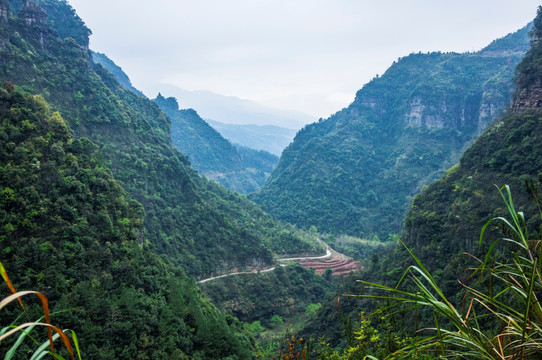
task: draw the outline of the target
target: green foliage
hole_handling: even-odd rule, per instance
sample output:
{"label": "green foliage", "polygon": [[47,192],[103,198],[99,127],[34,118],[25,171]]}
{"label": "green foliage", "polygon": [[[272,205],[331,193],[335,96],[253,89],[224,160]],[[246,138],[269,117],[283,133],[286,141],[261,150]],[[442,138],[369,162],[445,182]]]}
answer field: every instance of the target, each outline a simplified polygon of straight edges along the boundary
{"label": "green foliage", "polygon": [[305,313],[308,306],[312,305],[324,298],[335,289],[335,284],[298,265],[283,267],[277,267],[274,271],[258,274],[248,274],[232,277],[228,277],[200,284],[201,289],[218,307],[231,313],[244,322],[252,322],[260,319],[262,325],[266,327],[273,327],[279,325],[278,323],[271,324],[274,317],[278,322],[278,318],[290,320]]}
{"label": "green foliage", "polygon": [[[542,287],[542,277],[540,270],[539,261],[542,249],[539,245],[541,233],[535,231],[535,241],[531,240],[524,214],[516,210],[509,187],[505,186],[500,191],[509,214],[508,218],[500,217],[490,220],[483,226],[480,238],[481,245],[485,232],[494,220],[502,222],[504,237],[492,242],[485,257],[473,271],[471,284],[462,284],[467,292],[461,304],[466,305],[462,308],[452,302],[439,286],[432,275],[414,253],[410,249],[406,248],[416,264],[408,268],[397,284],[393,287],[363,281],[363,283],[380,290],[383,294],[366,296],[372,298],[389,300],[405,306],[405,309],[399,307],[398,312],[426,307],[434,313],[434,328],[426,329],[430,334],[416,337],[414,342],[392,354],[390,358],[405,359],[418,358],[422,355],[445,358],[494,359],[517,359],[534,358],[542,354],[542,305],[537,295]],[[496,245],[501,241],[506,242],[507,248],[501,253],[496,252]],[[412,292],[403,284],[410,279],[416,289]]]}
{"label": "green foliage", "polygon": [[[67,125],[58,113],[52,112],[41,96],[27,94],[10,86],[0,89],[0,146],[0,187],[2,195],[0,206],[0,245],[4,265],[11,271],[13,284],[19,289],[33,289],[46,294],[55,314],[51,315],[53,322],[76,330],[82,345],[82,357],[89,359],[124,359],[161,357],[174,359],[189,356],[196,359],[225,358],[232,356],[250,359],[253,346],[237,319],[226,317],[204,299],[192,280],[179,268],[157,255],[143,236],[143,209],[113,177],[103,161],[96,145],[86,138],[74,139]],[[20,308],[5,307],[0,327],[9,326],[5,321],[17,318]],[[28,318],[33,319],[40,317],[41,306],[26,304]],[[33,353],[34,347],[24,341],[18,348],[18,354]],[[0,352],[7,351],[14,343],[1,341]]]}
{"label": "green foliage", "polygon": [[317,313],[317,312],[321,307],[322,305],[319,303],[312,303],[308,305],[307,306],[305,312],[307,315],[311,316]]}
{"label": "green foliage", "polygon": [[[466,54],[446,53],[412,54],[395,62],[383,76],[375,78],[360,90],[352,104],[329,118],[307,126],[298,132],[294,141],[284,152],[277,167],[262,190],[252,197],[274,216],[307,229],[315,224],[321,232],[334,233],[340,232],[367,239],[377,234],[380,239],[387,239],[390,233],[399,233],[406,213],[414,195],[424,186],[439,178],[445,170],[456,163],[465,147],[505,108],[511,97],[515,67],[528,47],[528,27],[509,37],[522,40],[510,42],[503,40],[491,47],[500,50],[489,54],[489,50]],[[505,52],[508,45],[513,46]]]}
{"label": "green foliage", "polygon": [[261,324],[260,320],[255,320],[257,321],[254,321],[250,324],[245,324],[245,328],[251,333],[255,335],[256,335],[264,331],[265,329]]}
{"label": "green foliage", "polygon": [[278,315],[273,315],[269,321],[269,324],[271,328],[275,328],[284,324],[282,317],[281,317]]}

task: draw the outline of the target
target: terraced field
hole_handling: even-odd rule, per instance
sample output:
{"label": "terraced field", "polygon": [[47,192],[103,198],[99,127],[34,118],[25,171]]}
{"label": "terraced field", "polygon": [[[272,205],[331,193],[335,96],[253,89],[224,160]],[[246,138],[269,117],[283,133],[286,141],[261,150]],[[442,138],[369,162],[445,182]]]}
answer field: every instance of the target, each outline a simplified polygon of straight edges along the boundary
{"label": "terraced field", "polygon": [[361,265],[356,261],[349,257],[337,252],[328,246],[326,245],[327,248],[325,256],[317,257],[303,257],[295,258],[279,259],[279,262],[293,261],[297,262],[307,269],[313,268],[317,274],[323,274],[327,268],[331,268],[333,272],[332,275],[345,275],[353,271],[362,269]]}

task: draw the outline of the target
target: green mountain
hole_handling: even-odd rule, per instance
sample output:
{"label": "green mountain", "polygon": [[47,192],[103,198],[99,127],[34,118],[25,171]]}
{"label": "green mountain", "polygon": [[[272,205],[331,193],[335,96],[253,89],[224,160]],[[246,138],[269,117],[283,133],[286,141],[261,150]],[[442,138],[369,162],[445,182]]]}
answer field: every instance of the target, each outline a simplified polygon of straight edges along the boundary
{"label": "green mountain", "polygon": [[[182,153],[187,155],[191,164],[198,172],[230,189],[242,193],[251,193],[260,189],[278,162],[278,158],[264,151],[258,151],[245,147],[235,147],[219,133],[211,127],[193,110],[180,110],[176,98],[164,98],[160,93],[153,101],[166,113],[171,120],[171,136],[173,143]],[[133,87],[129,78],[122,69],[118,66],[104,54],[92,52],[92,56],[94,61],[109,71],[119,82],[124,89],[129,90],[140,96],[145,97],[143,93]]]}
{"label": "green mountain", "polygon": [[[65,1],[28,2],[17,11],[17,2],[0,1],[0,83],[6,84],[0,92],[1,191],[0,257],[17,289],[39,289],[49,296],[53,311],[72,310],[54,316],[54,322],[77,330],[86,359],[166,358],[171,359],[241,359],[252,358],[252,344],[235,318],[225,316],[203,298],[190,275],[200,277],[246,267],[262,267],[272,263],[276,254],[314,252],[318,247],[297,236],[293,230],[278,223],[245,198],[199,176],[189,165],[187,158],[176,149],[170,140],[171,122],[155,103],[124,89],[113,76],[100,65],[94,64],[87,46],[89,31]],[[9,326],[20,311],[14,307],[3,313],[1,327]],[[39,311],[31,305],[28,321],[39,319]],[[22,347],[23,354],[35,348],[30,342]],[[86,42],[76,37],[87,33]],[[60,19],[71,27],[62,29]],[[1,352],[11,344],[3,341]]]}
{"label": "green mountain", "polygon": [[[193,281],[183,270],[157,255],[144,236],[144,210],[142,205],[133,199],[113,177],[97,146],[85,138],[75,138],[61,115],[53,111],[40,95],[31,95],[7,81],[0,89],[0,114],[2,121],[0,133],[0,257],[18,291],[31,289],[44,292],[52,305],[52,323],[76,330],[84,359],[110,359],[165,358],[171,359],[250,358],[253,345],[249,337],[243,334],[241,324],[233,317],[226,317],[204,299]],[[12,306],[2,309],[1,327],[8,326],[20,315],[20,308]],[[15,355],[17,359],[28,358],[37,347],[28,337]],[[41,309],[25,299],[27,309],[24,318],[31,321],[40,318]],[[13,343],[7,339],[0,346],[0,353],[5,353]],[[45,333],[35,331],[30,334],[45,341]],[[8,288],[2,285],[2,299],[9,294]]]}
{"label": "green mountain", "polygon": [[505,115],[487,129],[464,154],[458,164],[447,171],[444,177],[429,186],[416,196],[406,218],[403,233],[403,237],[407,244],[418,250],[422,256],[434,258],[430,264],[448,264],[447,271],[452,272],[454,263],[449,260],[460,256],[462,251],[477,253],[479,240],[480,230],[484,223],[493,217],[506,215],[502,200],[498,194],[496,186],[501,187],[506,184],[511,187],[517,211],[524,211],[527,220],[526,228],[536,234],[541,230],[537,204],[532,199],[532,191],[539,187],[542,180],[542,74],[542,45],[538,40],[542,34],[542,8],[539,8],[532,33],[531,48],[517,68],[517,88],[511,108]]}
{"label": "green mountain", "polygon": [[194,109],[180,110],[176,99],[171,97],[165,99],[160,93],[154,101],[171,119],[171,137],[174,145],[183,153],[189,157],[191,165],[200,173],[232,190],[242,193],[250,193],[259,190],[274,169],[278,161],[277,157],[264,151],[258,151],[244,147],[237,147],[232,144],[200,117]]}
{"label": "green mountain", "polygon": [[448,168],[456,163],[465,149],[506,107],[513,92],[513,79],[515,67],[529,47],[528,26],[496,42],[479,52],[462,54],[448,53],[412,54],[397,61],[381,77],[377,77],[359,90],[353,103],[329,118],[307,126],[298,132],[293,143],[284,151],[277,167],[263,188],[252,198],[272,214],[281,219],[305,228],[315,225],[319,231],[348,234],[361,237],[387,239],[390,233],[398,233],[413,197],[423,186],[439,178]]}
{"label": "green mountain", "polygon": [[[437,181],[427,186],[415,197],[404,222],[401,238],[432,274],[447,297],[462,311],[467,311],[463,308],[465,292],[458,279],[470,286],[476,281],[466,282],[470,272],[465,270],[479,266],[477,260],[469,255],[482,259],[492,242],[498,237],[502,237],[502,229],[497,225],[488,227],[480,248],[480,233],[485,223],[492,218],[500,216],[508,217],[507,210],[497,189],[506,184],[511,187],[516,210],[524,213],[526,221],[525,227],[532,234],[531,238],[539,238],[542,227],[538,204],[531,195],[542,187],[542,70],[542,45],[538,40],[542,34],[542,8],[539,8],[532,32],[532,47],[518,65],[516,79],[517,86],[510,109],[489,127],[483,133],[463,154],[458,164],[452,167]],[[395,286],[407,268],[415,263],[410,255],[400,244],[387,253],[374,256],[363,273],[358,275],[358,279]],[[323,305],[318,320],[308,323],[303,335],[316,338],[325,334],[335,344],[347,345],[343,334],[344,326],[337,314],[337,302],[333,301]],[[421,313],[413,320],[408,314],[401,317],[406,322],[395,328],[395,332],[414,330],[415,322],[419,328],[434,326],[433,312]],[[359,311],[370,312],[378,304],[343,298],[341,302],[343,314],[350,314],[359,320]],[[354,282],[347,284],[341,293],[359,294],[362,290]],[[506,254],[506,244],[495,249]],[[498,335],[502,329],[502,323],[495,327]]]}

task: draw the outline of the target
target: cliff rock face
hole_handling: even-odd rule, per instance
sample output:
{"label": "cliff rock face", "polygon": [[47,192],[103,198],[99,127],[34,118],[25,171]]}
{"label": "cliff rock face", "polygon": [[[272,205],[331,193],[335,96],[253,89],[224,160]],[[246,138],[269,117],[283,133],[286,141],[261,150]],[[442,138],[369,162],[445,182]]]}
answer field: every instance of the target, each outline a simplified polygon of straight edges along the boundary
{"label": "cliff rock face", "polygon": [[533,86],[528,89],[521,89],[517,94],[516,100],[513,107],[513,112],[519,114],[523,113],[527,111],[534,111],[542,108],[542,86]]}
{"label": "cliff rock face", "polygon": [[530,111],[535,111],[542,108],[542,66],[539,64],[542,57],[542,50],[539,39],[542,37],[542,17],[539,15],[534,21],[534,27],[531,33],[531,49],[522,62],[518,66],[518,72],[516,80],[518,89],[515,95],[514,102],[512,109],[514,114],[521,114]]}
{"label": "cliff rock face", "polygon": [[8,21],[9,13],[9,8],[8,4],[1,2],[0,3],[0,21],[1,21],[5,23]]}
{"label": "cliff rock face", "polygon": [[463,54],[450,53],[412,54],[393,64],[383,76],[374,79],[359,90],[353,103],[329,118],[307,126],[298,133],[293,143],[284,151],[277,167],[264,187],[252,198],[277,218],[308,228],[312,225],[325,232],[347,233],[354,236],[387,238],[389,234],[400,231],[405,213],[413,197],[423,186],[439,178],[445,170],[457,162],[464,150],[509,104],[514,90],[513,78],[516,66],[529,48],[528,27],[495,42],[479,52]]}
{"label": "cliff rock face", "polygon": [[47,26],[47,14],[44,9],[41,8],[37,3],[26,1],[23,5],[23,9],[19,12],[18,16],[23,19],[27,26],[32,26],[36,25],[41,26]]}

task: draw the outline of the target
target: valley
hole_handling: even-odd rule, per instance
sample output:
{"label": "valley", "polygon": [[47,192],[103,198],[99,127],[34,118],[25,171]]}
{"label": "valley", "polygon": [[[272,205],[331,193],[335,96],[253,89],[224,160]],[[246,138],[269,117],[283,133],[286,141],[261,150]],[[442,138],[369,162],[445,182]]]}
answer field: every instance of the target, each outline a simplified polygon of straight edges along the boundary
{"label": "valley", "polygon": [[[187,91],[156,78],[157,97],[149,99],[107,54],[92,51],[91,32],[67,0],[0,0],[0,289],[0,353],[6,360],[43,358],[107,360],[308,359],[315,360],[538,359],[542,354],[541,256],[542,216],[540,193],[542,184],[542,7],[538,7],[534,21],[476,51],[412,53],[396,60],[386,71],[361,87],[350,105],[319,121],[302,113],[263,107],[253,102],[209,92]],[[252,148],[232,142],[229,137],[251,144]],[[216,59],[207,54],[200,61]]]}

